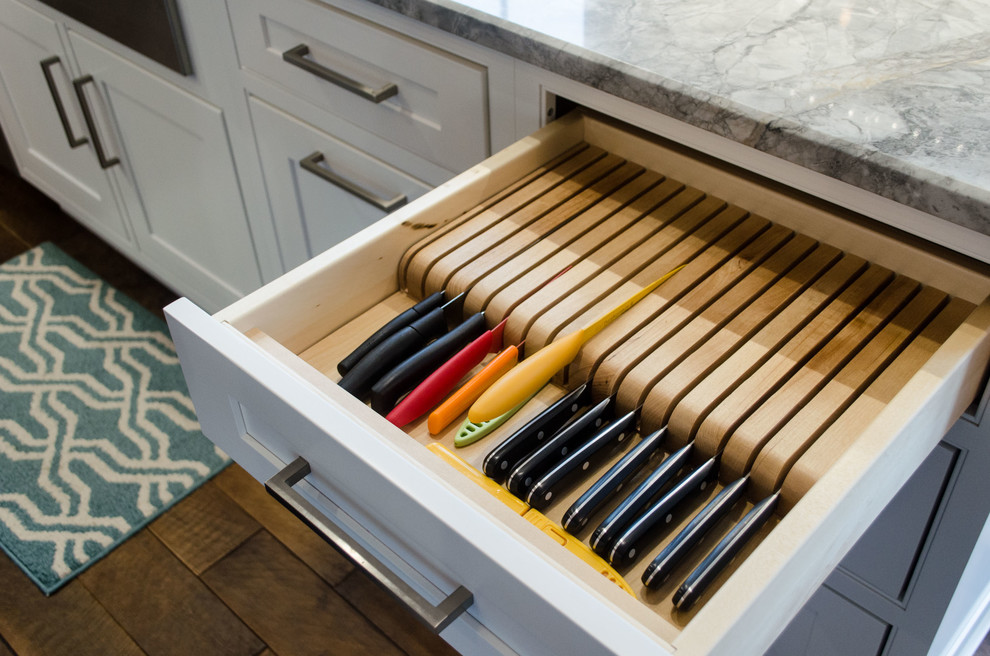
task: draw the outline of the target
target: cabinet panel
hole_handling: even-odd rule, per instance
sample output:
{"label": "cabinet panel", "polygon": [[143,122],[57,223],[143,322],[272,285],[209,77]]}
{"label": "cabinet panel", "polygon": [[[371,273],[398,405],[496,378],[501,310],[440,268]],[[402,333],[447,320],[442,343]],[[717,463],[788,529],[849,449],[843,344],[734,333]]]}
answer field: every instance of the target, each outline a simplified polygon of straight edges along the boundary
{"label": "cabinet panel", "polygon": [[[261,159],[279,240],[279,246],[285,268],[292,268],[384,217],[388,212],[361,194],[365,194],[384,201],[413,200],[430,189],[428,185],[349,145],[304,123],[256,98],[251,98],[251,107]],[[336,184],[303,167],[301,162],[308,158],[314,166],[342,180]],[[341,184],[354,184],[356,189],[346,189]]]}
{"label": "cabinet panel", "polygon": [[97,118],[99,136],[109,157],[120,158],[120,164],[110,168],[120,184],[123,200],[147,266],[167,272],[167,280],[215,307],[236,299],[258,286],[261,280],[221,110],[113,54],[76,33],[69,34],[82,70],[93,77],[95,84],[86,87],[87,97]]}
{"label": "cabinet panel", "polygon": [[[21,174],[102,235],[118,243],[129,240],[124,220],[118,207],[109,178],[99,165],[73,89],[72,80],[75,76],[70,58],[62,46],[57,25],[54,21],[12,0],[0,0],[0,79],[6,92],[4,107],[4,128],[19,163]],[[54,89],[47,86],[43,64],[47,67]],[[70,137],[77,146],[70,145]]]}
{"label": "cabinet panel", "polygon": [[890,627],[886,623],[847,601],[839,595],[824,587],[818,590],[767,652],[767,656],[834,656],[840,654],[844,656],[878,656],[885,645]]}

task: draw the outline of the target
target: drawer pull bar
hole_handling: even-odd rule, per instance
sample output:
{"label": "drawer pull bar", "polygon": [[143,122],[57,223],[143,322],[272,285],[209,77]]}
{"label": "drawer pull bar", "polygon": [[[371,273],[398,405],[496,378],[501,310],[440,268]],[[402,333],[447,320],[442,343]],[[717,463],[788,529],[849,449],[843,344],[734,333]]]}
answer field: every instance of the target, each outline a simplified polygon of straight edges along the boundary
{"label": "drawer pull bar", "polygon": [[300,166],[305,170],[348,192],[366,202],[387,213],[393,211],[407,202],[406,196],[401,194],[391,199],[383,199],[345,179],[335,174],[326,168],[318,165],[326,159],[323,153],[317,151],[300,160]]}
{"label": "drawer pull bar", "polygon": [[88,83],[95,83],[94,79],[92,75],[87,75],[73,80],[73,85],[81,107],[87,128],[91,136],[98,160],[102,169],[108,169],[120,163],[119,158],[115,157],[111,158],[107,158],[102,144],[99,137],[95,120],[86,97],[83,87]]}
{"label": "drawer pull bar", "polygon": [[60,57],[56,56],[52,56],[40,62],[43,73],[69,144],[71,148],[75,148],[88,142],[87,137],[77,137],[73,134],[64,105],[62,101],[51,72],[51,67],[61,62]]}
{"label": "drawer pull bar", "polygon": [[306,44],[300,44],[282,53],[283,60],[321,78],[375,103],[379,103],[398,94],[398,87],[393,83],[387,83],[377,90],[371,87],[348,77],[305,57],[310,51]]}
{"label": "drawer pull bar", "polygon": [[372,578],[412,611],[415,615],[435,632],[439,633],[467,609],[473,602],[473,594],[461,585],[436,606],[417,592],[371,553],[327,520],[324,514],[291,487],[297,483],[312,471],[305,458],[299,457],[265,482],[265,486],[269,493],[352,562],[369,574]]}

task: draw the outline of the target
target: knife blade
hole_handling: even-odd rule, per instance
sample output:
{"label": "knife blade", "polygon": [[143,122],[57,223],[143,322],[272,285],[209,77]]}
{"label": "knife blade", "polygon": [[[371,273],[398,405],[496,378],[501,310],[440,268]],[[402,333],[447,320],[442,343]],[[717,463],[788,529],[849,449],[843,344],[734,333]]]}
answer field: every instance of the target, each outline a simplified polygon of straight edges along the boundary
{"label": "knife blade", "polygon": [[623,568],[633,563],[638,556],[645,552],[646,548],[672,520],[674,511],[683,499],[697,492],[705,490],[717,475],[719,458],[715,457],[708,460],[686,475],[672,487],[670,491],[657,501],[652,504],[629,525],[612,545],[606,559],[616,567]]}
{"label": "knife blade", "polygon": [[598,464],[612,453],[611,447],[618,447],[634,432],[639,410],[634,410],[607,424],[601,430],[555,465],[532,486],[526,499],[530,506],[542,511],[551,503],[552,499],[559,496],[580,481],[591,467]]}
{"label": "knife blade", "polygon": [[667,484],[671,482],[686,463],[693,449],[693,443],[689,443],[660,463],[656,469],[619,504],[593,532],[589,542],[595,552],[606,558],[613,543],[648,504],[658,497]]}
{"label": "knife blade", "polygon": [[338,372],[343,376],[351,369],[366,355],[379,344],[402,328],[409,325],[419,318],[424,316],[444,303],[445,291],[440,291],[428,296],[392,319],[381,327],[340,361],[337,366]]}
{"label": "knife blade", "polygon": [[485,331],[486,325],[484,313],[479,312],[472,315],[445,334],[403,360],[382,376],[371,388],[371,408],[380,414],[387,415],[401,398],[421,382],[433,371]]}
{"label": "knife blade", "polygon": [[614,411],[615,397],[608,397],[588,409],[561,429],[536,450],[521,460],[511,472],[505,484],[508,489],[521,498],[525,498],[534,483],[569,453],[584,444],[590,437],[589,433],[597,429],[610,420]]}
{"label": "knife blade", "polygon": [[503,483],[516,464],[531,452],[535,451],[544,440],[554,434],[573,418],[577,412],[589,402],[591,397],[591,385],[583,384],[561,398],[496,446],[486,457],[483,464],[484,473],[494,480]]}
{"label": "knife blade", "polygon": [[366,400],[375,382],[386,372],[439,336],[444,334],[460,323],[465,294],[462,293],[408,325],[401,328],[372,349],[353,366],[339,381],[338,385],[359,399]]}
{"label": "knife blade", "polygon": [[597,510],[622,489],[624,485],[652,459],[661,452],[660,448],[667,435],[667,429],[664,427],[646,436],[618,462],[585,491],[564,514],[562,521],[563,528],[573,534],[582,531]]}

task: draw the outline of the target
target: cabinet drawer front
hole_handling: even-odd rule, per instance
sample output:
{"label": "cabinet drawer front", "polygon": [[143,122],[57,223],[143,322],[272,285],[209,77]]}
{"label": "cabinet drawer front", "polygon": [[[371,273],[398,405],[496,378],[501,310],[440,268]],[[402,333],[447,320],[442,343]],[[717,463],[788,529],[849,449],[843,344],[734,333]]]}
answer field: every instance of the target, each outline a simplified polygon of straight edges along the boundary
{"label": "cabinet drawer front", "polygon": [[[401,293],[397,271],[409,263],[406,253],[426,252],[421,233],[434,228],[440,236],[471,232],[475,216],[487,221],[493,206],[518,191],[520,178],[535,179],[544,163],[566,161],[584,143],[617,155],[711,193],[787,227],[979,304],[990,294],[990,279],[980,273],[873,232],[864,224],[837,217],[804,198],[792,197],[602,121],[574,116],[559,120],[306,263],[210,319],[183,303],[170,309],[176,340],[206,434],[261,478],[265,452],[284,464],[299,454],[308,459],[323,490],[363,517],[370,531],[380,535],[445,592],[463,584],[476,595],[475,617],[517,651],[598,652],[755,653],[765,651],[974,398],[990,356],[990,302],[976,307],[917,371],[901,382],[896,393],[875,409],[870,422],[807,491],[693,615],[674,612],[668,595],[638,590],[634,599],[463,476],[457,476],[424,446],[436,441],[417,426],[402,432],[336,386],[335,358],[315,355],[324,346],[347,353],[349,340],[405,309],[415,300]],[[576,207],[584,192],[553,182],[557,200],[525,229],[554,230],[554,207]],[[259,449],[245,449],[246,423],[281,419]],[[273,408],[250,408],[237,380],[251,378],[251,402],[284,405],[297,417]],[[475,467],[491,445],[460,452]],[[505,228],[505,244],[529,233]],[[683,239],[670,253],[700,246]],[[625,573],[632,584],[642,567]],[[437,253],[455,253],[441,242]],[[608,174],[588,175],[589,184]],[[464,252],[479,252],[468,241]]]}
{"label": "cabinet drawer front", "polygon": [[[461,171],[485,158],[488,150],[487,77],[485,68],[326,6],[312,3],[255,0],[230,4],[242,64],[322,108],[451,171]],[[362,88],[381,94],[379,100],[362,96]]]}
{"label": "cabinet drawer front", "polygon": [[[429,190],[430,186],[343,142],[253,97],[250,102],[262,165],[271,202],[284,267],[289,270],[384,217],[388,212],[373,200],[405,202],[414,200]],[[316,165],[339,178],[341,182],[329,181],[302,164],[308,159],[310,166]],[[344,188],[344,184],[353,184],[355,189]]]}

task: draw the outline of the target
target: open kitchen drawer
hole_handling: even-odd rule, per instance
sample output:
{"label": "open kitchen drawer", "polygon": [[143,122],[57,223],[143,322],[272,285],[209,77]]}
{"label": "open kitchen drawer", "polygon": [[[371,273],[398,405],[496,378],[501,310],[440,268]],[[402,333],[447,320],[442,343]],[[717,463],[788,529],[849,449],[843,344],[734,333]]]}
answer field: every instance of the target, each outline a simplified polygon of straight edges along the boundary
{"label": "open kitchen drawer", "polygon": [[[524,139],[212,317],[183,299],[165,309],[204,433],[261,481],[302,455],[313,470],[297,488],[356,540],[368,545],[419,593],[436,603],[462,586],[473,594],[473,604],[442,635],[465,653],[512,650],[522,653],[763,653],[979,392],[990,357],[990,277],[981,268],[873,229],[865,219],[845,216],[798,195],[598,118],[574,112]],[[453,230],[471,209],[511,189],[523,178],[584,143],[668,176],[793,231],[962,299],[966,309],[932,353],[867,419],[794,506],[772,523],[691,612],[675,611],[670,600],[675,585],[645,592],[638,580],[645,562],[623,573],[636,594],[631,596],[425,447],[435,440],[450,445],[456,426],[432,439],[421,422],[400,430],[336,385],[335,362],[378,326],[414,303],[423,289],[406,294],[408,256],[428,235]],[[458,453],[477,468],[489,448],[562,393],[560,386],[550,386],[496,434]],[[569,501],[563,499],[546,511],[557,522]],[[587,374],[578,360],[570,380]]]}

